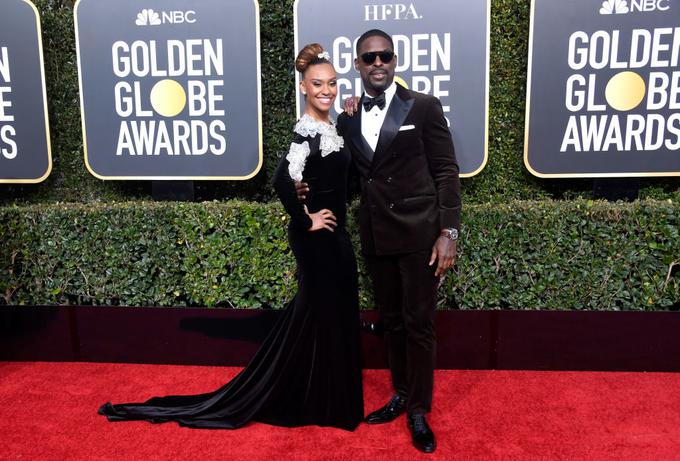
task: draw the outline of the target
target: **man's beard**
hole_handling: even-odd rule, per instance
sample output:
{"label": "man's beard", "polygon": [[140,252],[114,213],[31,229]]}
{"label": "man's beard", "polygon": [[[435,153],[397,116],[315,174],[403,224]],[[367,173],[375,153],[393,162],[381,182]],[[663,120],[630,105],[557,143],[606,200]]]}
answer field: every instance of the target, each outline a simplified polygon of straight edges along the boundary
{"label": "man's beard", "polygon": [[373,82],[371,79],[371,74],[368,75],[367,82],[363,85],[377,94],[383,93],[391,84],[393,80],[393,75],[390,79],[390,76],[386,74],[385,80],[381,82]]}

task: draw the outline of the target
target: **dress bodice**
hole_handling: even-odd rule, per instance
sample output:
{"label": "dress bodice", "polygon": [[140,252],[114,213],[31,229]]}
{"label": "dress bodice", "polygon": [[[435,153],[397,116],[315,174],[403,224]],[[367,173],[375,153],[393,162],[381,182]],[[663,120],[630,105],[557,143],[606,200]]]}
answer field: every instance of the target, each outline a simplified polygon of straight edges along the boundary
{"label": "dress bodice", "polygon": [[[282,157],[274,176],[274,187],[287,212],[291,215],[293,227],[302,230],[307,230],[311,225],[311,220],[304,211],[303,204],[307,206],[310,213],[326,208],[331,210],[335,214],[339,227],[343,226],[346,218],[347,180],[351,157],[334,125],[317,121],[305,114],[296,126],[292,143],[288,154]],[[304,204],[298,200],[295,190],[295,179],[308,183],[310,190]]]}

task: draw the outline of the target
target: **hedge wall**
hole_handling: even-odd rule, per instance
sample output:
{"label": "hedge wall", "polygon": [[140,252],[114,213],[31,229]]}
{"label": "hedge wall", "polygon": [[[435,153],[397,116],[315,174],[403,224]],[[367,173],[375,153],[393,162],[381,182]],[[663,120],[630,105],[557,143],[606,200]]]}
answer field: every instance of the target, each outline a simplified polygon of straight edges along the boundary
{"label": "hedge wall", "polygon": [[[280,154],[287,149],[294,120],[293,25],[293,0],[260,0],[265,166],[255,178],[246,182],[196,182],[198,200],[242,199],[198,204],[150,203],[150,182],[103,182],[92,177],[83,166],[72,0],[34,0],[41,14],[54,164],[52,175],[42,185],[0,186],[0,304],[79,304],[112,305],[281,307],[295,290],[294,264],[285,240],[286,215],[273,199],[268,179]],[[680,266],[679,216],[680,182],[676,179],[641,180],[643,201],[632,204],[593,203],[586,200],[591,194],[592,180],[540,180],[527,173],[522,162],[524,109],[530,0],[492,0],[491,40],[489,163],[479,176],[463,180],[464,226],[457,272],[443,281],[441,307],[470,309],[493,308],[545,309],[678,309],[680,285],[676,271]],[[362,305],[370,308],[372,297],[362,268]]]}
{"label": "hedge wall", "polygon": [[[139,202],[103,204],[67,204],[0,207],[0,222],[8,223],[0,249],[0,304],[80,304],[111,305],[281,307],[295,290],[294,260],[286,243],[287,216],[279,205],[229,201],[198,204],[178,204]],[[454,276],[447,277],[441,287],[440,305],[446,308],[463,308],[657,310],[680,308],[680,277],[673,275],[680,266],[680,206],[677,202],[648,200],[632,204],[612,204],[579,200],[571,202],[512,202],[498,206],[475,205],[466,207],[459,260]],[[361,272],[361,300],[363,307],[371,307],[371,293],[362,267]],[[356,236],[353,222],[349,230]]]}
{"label": "hedge wall", "polygon": [[[523,129],[530,0],[492,0],[491,42],[489,164],[477,177],[462,181],[465,203],[490,203],[516,199],[537,199],[589,197],[593,182],[586,180],[540,180],[527,173],[523,165]],[[54,161],[54,169],[49,179],[41,185],[25,186],[0,186],[0,203],[27,202],[39,203],[62,201],[131,200],[150,198],[149,182],[106,182],[95,179],[85,170],[82,152],[75,45],[73,27],[72,0],[34,0],[41,13]],[[268,200],[272,197],[268,179],[280,154],[287,149],[295,119],[293,55],[293,0],[260,0],[264,143],[265,165],[261,173],[252,180],[245,182],[196,183],[198,199],[205,200],[236,197],[253,200]],[[642,197],[680,199],[679,183],[676,179],[666,180],[643,180]]]}

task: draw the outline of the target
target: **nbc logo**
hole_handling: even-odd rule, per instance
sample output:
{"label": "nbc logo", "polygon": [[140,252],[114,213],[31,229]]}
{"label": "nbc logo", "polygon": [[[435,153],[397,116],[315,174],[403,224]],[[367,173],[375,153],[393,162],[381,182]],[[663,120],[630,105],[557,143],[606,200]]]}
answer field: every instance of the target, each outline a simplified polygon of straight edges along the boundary
{"label": "nbc logo", "polygon": [[625,14],[635,12],[667,11],[670,7],[671,0],[630,0],[630,7],[628,4],[629,2],[625,0],[604,0],[599,10],[600,15]]}
{"label": "nbc logo", "polygon": [[136,25],[140,26],[153,25],[161,25],[161,20],[160,15],[152,9],[144,9],[139,13],[137,14]]}
{"label": "nbc logo", "polygon": [[192,24],[196,22],[196,13],[194,10],[182,11],[165,11],[157,12],[152,9],[142,9],[137,15],[135,23],[139,26],[155,26],[163,24],[178,24],[187,23]]}

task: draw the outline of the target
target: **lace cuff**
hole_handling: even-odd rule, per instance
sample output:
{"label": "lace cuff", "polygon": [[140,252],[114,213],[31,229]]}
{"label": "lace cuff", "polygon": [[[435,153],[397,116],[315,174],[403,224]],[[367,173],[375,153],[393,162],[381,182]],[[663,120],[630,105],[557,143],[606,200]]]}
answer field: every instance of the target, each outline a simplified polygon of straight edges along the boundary
{"label": "lace cuff", "polygon": [[289,163],[288,170],[290,177],[295,181],[302,181],[302,174],[306,164],[306,160],[310,153],[309,143],[306,141],[300,144],[293,142],[290,147],[289,153],[287,154],[286,159]]}

